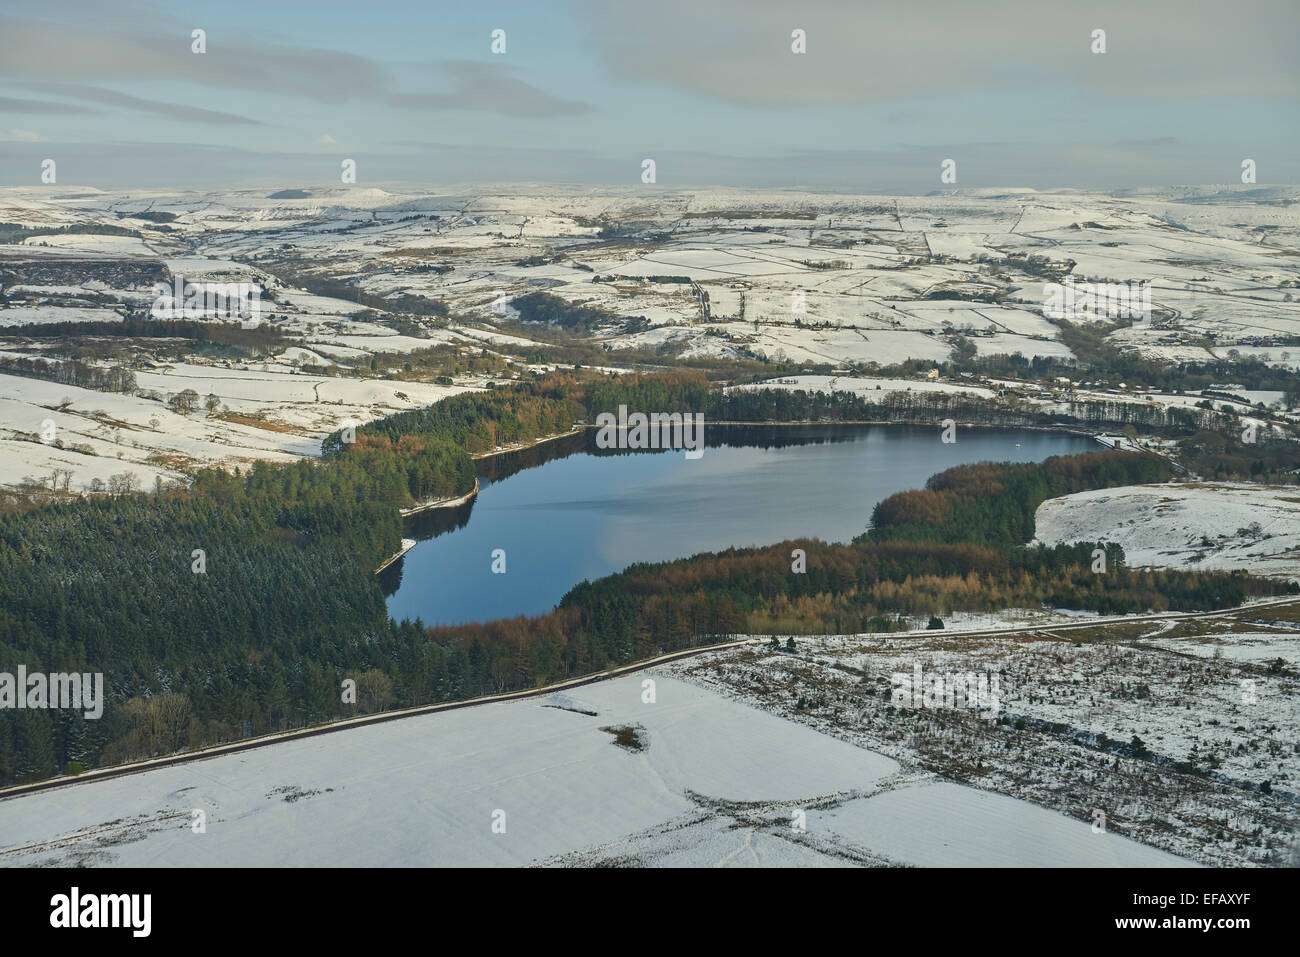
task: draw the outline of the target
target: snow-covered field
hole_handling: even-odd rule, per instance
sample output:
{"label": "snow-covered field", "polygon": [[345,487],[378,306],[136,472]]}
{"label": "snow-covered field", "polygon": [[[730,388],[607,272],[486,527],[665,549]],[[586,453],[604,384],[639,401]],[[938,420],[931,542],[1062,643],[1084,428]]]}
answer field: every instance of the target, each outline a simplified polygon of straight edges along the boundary
{"label": "snow-covered field", "polygon": [[[53,469],[72,470],[70,488],[82,490],[122,472],[134,473],[145,488],[152,488],[156,477],[171,479],[200,464],[242,465],[258,459],[281,462],[319,454],[321,438],[350,421],[355,424],[461,392],[466,388],[407,382],[307,376],[286,369],[179,365],[136,375],[143,394],[132,395],[84,389],[59,383],[0,373],[0,484],[19,485],[24,479],[47,480]],[[171,410],[164,398],[190,388],[199,394],[199,408],[187,414]],[[41,441],[46,422],[54,424],[51,441]],[[215,394],[218,408],[210,413],[203,404]]]}
{"label": "snow-covered field", "polygon": [[[137,373],[145,389],[209,388],[245,426],[270,432],[259,438],[232,433],[160,452],[231,464],[252,457],[295,455],[282,434],[318,437],[348,419],[363,420],[485,383],[462,373],[442,392],[402,368],[409,353],[445,344],[468,355],[509,353],[516,373],[545,368],[544,348],[517,324],[501,328],[514,297],[537,291],[610,313],[589,337],[623,362],[644,362],[647,351],[698,358],[780,361],[849,372],[798,381],[830,389],[988,392],[979,384],[872,379],[872,370],[913,359],[939,363],[963,345],[978,355],[1071,356],[1045,315],[1045,283],[1069,274],[1078,280],[1150,282],[1154,320],[1112,333],[1117,346],[1157,358],[1261,357],[1279,365],[1292,365],[1291,337],[1300,337],[1299,188],[1142,190],[1113,195],[1083,191],[973,190],[921,197],[822,194],[790,190],[655,190],[652,203],[641,189],[519,186],[457,187],[416,191],[369,187],[191,192],[20,187],[0,190],[0,221],[74,230],[0,247],[0,325],[21,328],[58,321],[118,321],[128,308],[147,307],[159,278],[260,284],[264,311],[288,342],[257,369],[199,370],[200,356],[181,356],[190,367]],[[61,466],[40,448],[11,444],[1,483]],[[339,296],[415,297],[439,309],[392,314]],[[42,340],[16,337],[1,345],[28,356],[41,355]],[[333,365],[340,378],[294,377],[303,365]],[[1191,406],[1196,396],[1153,396],[1157,404]],[[95,228],[125,225],[140,237],[95,234]],[[176,217],[165,225],[132,216],[142,210]],[[1041,400],[1067,413],[1065,391]],[[139,466],[143,478],[171,467],[157,463]],[[1116,398],[1079,387],[1075,399]],[[321,292],[295,286],[304,276],[323,284]],[[0,429],[32,431],[0,418]],[[1274,391],[1251,400],[1278,402]]]}
{"label": "snow-covered field", "polygon": [[1036,511],[1037,540],[1048,545],[1064,542],[1106,542],[1122,545],[1129,566],[1241,570],[1267,575],[1300,578],[1300,492],[1297,488],[1223,483],[1173,483],[1088,491],[1046,501]]}
{"label": "snow-covered field", "polygon": [[1145,645],[1185,654],[1237,662],[1246,662],[1264,665],[1280,660],[1292,669],[1300,670],[1300,632],[1291,627],[1285,630],[1252,632],[1235,630],[1229,627],[1222,630],[1212,630],[1200,635],[1186,635],[1175,638],[1157,636],[1144,638]]}
{"label": "snow-covered field", "polygon": [[[901,768],[895,760],[658,672],[623,677],[555,695],[407,719],[116,779],[0,801],[0,862],[9,865],[271,866],[467,866],[618,863],[703,866],[894,865],[1011,866],[1171,866],[1188,862],[1054,812]],[[630,728],[640,750],[618,744],[613,731]],[[643,680],[654,680],[655,702],[645,704]],[[204,832],[194,832],[195,809],[205,812]]]}
{"label": "snow-covered field", "polygon": [[[982,636],[944,631],[798,638],[793,652],[763,646],[674,663],[669,670],[714,691],[899,760],[903,773],[941,775],[944,787],[973,786],[989,828],[1000,814],[1020,822],[1019,841],[1041,823],[1065,814],[1081,823],[1073,839],[1093,837],[1089,824],[1212,866],[1300,863],[1300,818],[1295,805],[1300,772],[1300,714],[1294,706],[1296,633],[1291,605],[1212,619],[1099,625],[1059,632],[1050,627],[1010,636]],[[825,828],[887,854],[911,842],[914,826],[939,837],[952,864],[973,853],[984,863],[1020,855],[999,838],[989,847],[959,824],[968,808],[949,807],[941,820],[924,812],[945,793],[925,787],[908,801],[906,788],[858,806],[848,801],[827,811]],[[995,699],[992,707],[936,706],[894,697],[899,674],[913,681],[918,668],[924,682],[983,676]],[[896,810],[899,835],[887,836],[874,812]],[[913,843],[913,860],[940,864]]]}
{"label": "snow-covered field", "polygon": [[[1218,348],[1267,349],[1269,338],[1300,333],[1300,303],[1293,302],[1300,265],[1289,253],[1300,237],[1295,188],[1240,190],[1240,201],[1225,205],[1221,188],[1149,190],[1119,196],[1081,191],[965,191],[925,197],[813,194],[790,190],[656,190],[652,206],[637,189],[499,186],[416,192],[375,189],[315,189],[292,195],[243,190],[198,193],[78,191],[72,197],[30,187],[0,190],[0,214],[24,224],[117,223],[115,213],[139,205],[178,216],[166,232],[132,219],[142,238],[74,234],[35,238],[20,248],[27,254],[161,257],[174,272],[247,271],[250,258],[273,273],[276,262],[298,261],[333,278],[354,278],[367,292],[417,294],[447,302],[458,312],[492,323],[491,302],[536,289],[665,325],[689,324],[689,337],[700,341],[717,325],[740,321],[756,333],[759,348],[807,361],[890,363],[950,346],[917,333],[973,333],[979,353],[1068,354],[1044,316],[1043,270],[1026,270],[1025,257],[1036,256],[1079,279],[1150,282],[1159,322],[1125,333],[1139,349],[1202,348],[1205,332],[1214,332]],[[347,316],[357,309],[347,301],[288,289],[277,301],[292,312]],[[691,278],[710,297],[710,321],[705,322],[694,289],[666,277]],[[776,326],[790,326],[789,334],[773,339]]]}
{"label": "snow-covered field", "polygon": [[870,399],[875,392],[916,392],[920,393],[947,392],[992,399],[995,393],[991,389],[974,386],[966,386],[935,381],[864,377],[808,375],[800,375],[777,379],[767,380],[761,384],[736,386],[731,388],[743,390],[758,388],[768,388],[817,392],[833,392],[838,391],[864,394]]}

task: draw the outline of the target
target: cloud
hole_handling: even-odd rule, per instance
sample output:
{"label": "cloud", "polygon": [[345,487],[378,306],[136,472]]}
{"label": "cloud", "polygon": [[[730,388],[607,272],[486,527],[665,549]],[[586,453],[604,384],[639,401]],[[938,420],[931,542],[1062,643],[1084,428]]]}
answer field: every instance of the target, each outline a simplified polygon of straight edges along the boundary
{"label": "cloud", "polygon": [[589,104],[556,97],[508,73],[508,68],[494,63],[460,60],[451,60],[433,64],[434,69],[446,76],[454,85],[454,90],[444,93],[398,93],[389,97],[389,102],[400,107],[422,110],[481,110],[517,117],[551,117],[581,114],[591,109]]}
{"label": "cloud", "polygon": [[317,144],[328,145],[334,145],[338,143],[332,136],[325,134],[317,140]]}
{"label": "cloud", "polygon": [[44,138],[38,133],[32,131],[17,129],[10,129],[8,130],[0,130],[0,141],[11,142],[22,142],[26,143],[45,142]]}
{"label": "cloud", "polygon": [[[653,4],[612,4],[602,0],[574,0],[578,16],[588,24],[587,43],[613,77],[631,83],[659,84],[735,104],[763,107],[829,106],[922,98],[956,97],[974,92],[1023,92],[1045,84],[1118,96],[1185,98],[1243,95],[1296,98],[1295,38],[1300,31],[1300,6],[1292,0],[1145,0],[1092,0],[1086,7],[1029,0],[935,0],[909,4],[886,0],[806,0],[795,6],[781,0],[660,0]],[[1092,54],[1090,36],[1096,27],[1107,30],[1107,53]],[[791,33],[796,28],[806,30],[807,53],[791,53]]]}
{"label": "cloud", "polygon": [[218,125],[264,125],[259,121],[246,117],[219,111],[146,99],[107,89],[82,84],[68,83],[38,83],[31,86],[42,91],[71,98],[87,100],[139,112],[160,115],[182,121]]}
{"label": "cloud", "polygon": [[12,113],[42,115],[84,115],[98,112],[76,105],[44,100],[20,99],[8,97],[0,97],[0,113]]}
{"label": "cloud", "polygon": [[[335,50],[315,49],[208,34],[206,53],[192,53],[189,29],[173,22],[148,19],[138,13],[131,19],[110,24],[97,17],[76,17],[56,24],[36,19],[0,15],[0,78],[8,77],[61,95],[192,122],[233,125],[259,123],[249,117],[128,95],[104,87],[117,82],[185,83],[217,89],[242,89],[332,103],[354,99],[387,102],[400,107],[419,110],[480,110],[516,117],[553,117],[579,114],[591,109],[587,104],[555,96],[514,75],[506,65],[453,59],[428,65],[443,79],[443,91],[395,94],[388,71],[369,58]],[[71,105],[50,104],[49,113],[86,112]],[[125,30],[121,22],[141,28]]]}
{"label": "cloud", "polygon": [[190,31],[160,32],[151,20],[145,28],[131,31],[82,24],[82,20],[72,19],[55,23],[0,15],[0,76],[30,79],[105,82],[116,80],[159,80],[188,82],[213,88],[242,89],[299,96],[325,102],[380,95],[386,86],[385,72],[371,60],[350,53],[249,41],[227,36],[208,36],[207,53],[192,53]]}

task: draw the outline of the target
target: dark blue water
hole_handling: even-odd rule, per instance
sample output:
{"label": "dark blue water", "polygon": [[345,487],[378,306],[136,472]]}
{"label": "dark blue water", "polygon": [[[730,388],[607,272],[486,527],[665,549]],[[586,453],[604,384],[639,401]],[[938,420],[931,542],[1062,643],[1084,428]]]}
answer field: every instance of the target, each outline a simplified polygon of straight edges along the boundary
{"label": "dark blue water", "polygon": [[[930,476],[954,465],[980,461],[1039,461],[1053,455],[1098,450],[1095,442],[1079,436],[1022,430],[961,429],[954,444],[942,444],[939,429],[902,426],[709,428],[706,453],[695,461],[676,451],[597,455],[589,435],[482,462],[481,493],[468,507],[417,516],[408,523],[407,537],[424,539],[382,575],[390,615],[438,625],[549,612],[575,583],[613,573],[635,562],[672,559],[733,546],[756,546],[804,536],[845,543],[866,529],[875,503],[895,492],[922,487]],[[494,549],[505,550],[505,574],[492,573]]]}

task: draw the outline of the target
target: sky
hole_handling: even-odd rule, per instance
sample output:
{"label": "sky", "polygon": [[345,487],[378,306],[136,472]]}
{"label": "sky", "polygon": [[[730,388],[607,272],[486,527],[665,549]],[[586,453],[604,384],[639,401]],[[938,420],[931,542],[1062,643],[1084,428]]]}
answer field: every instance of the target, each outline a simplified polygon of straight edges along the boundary
{"label": "sky", "polygon": [[[737,186],[918,193],[965,187],[1103,188],[1240,183],[1243,160],[1254,159],[1258,184],[1300,183],[1300,0],[905,0],[527,0],[523,2],[415,0],[231,0],[159,3],[110,0],[6,0],[0,11],[0,185],[40,185],[43,159],[56,160],[57,182],[103,188],[309,186],[340,183],[343,160],[355,161],[357,186],[515,182],[642,185],[643,161],[655,160],[655,187]],[[955,183],[940,179],[948,159],[954,161]],[[1104,31],[1105,52],[1094,52],[1096,30]],[[204,52],[195,52],[194,30],[203,30]]]}

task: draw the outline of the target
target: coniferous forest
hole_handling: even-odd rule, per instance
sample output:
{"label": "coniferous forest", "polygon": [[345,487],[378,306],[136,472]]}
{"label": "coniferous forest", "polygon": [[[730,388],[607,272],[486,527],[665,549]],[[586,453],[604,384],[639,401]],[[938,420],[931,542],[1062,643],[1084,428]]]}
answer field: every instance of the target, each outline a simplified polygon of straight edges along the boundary
{"label": "coniferous forest", "polygon": [[[894,629],[903,617],[1043,604],[1104,612],[1226,607],[1285,586],[1239,574],[1151,572],[1124,567],[1120,550],[1109,546],[1105,574],[1094,573],[1093,544],[1028,549],[1036,507],[1043,499],[1085,489],[1168,480],[1164,460],[1131,453],[1097,453],[1026,465],[964,465],[933,476],[925,488],[893,496],[877,505],[871,528],[849,544],[796,541],[628,568],[618,575],[576,585],[553,612],[541,616],[448,627],[389,621],[374,570],[400,547],[403,506],[466,494],[475,484],[474,454],[560,432],[621,405],[659,411],[702,411],[713,421],[853,421],[881,413],[859,397],[712,389],[702,376],[587,377],[557,375],[509,389],[463,395],[327,437],[320,461],[197,473],[189,487],[151,495],[127,493],[10,509],[0,516],[0,672],[104,672],[107,703],[101,720],[85,720],[79,711],[7,709],[0,713],[0,784],[28,781],[375,711],[529,687],[741,633],[799,634]],[[341,703],[340,683],[349,676],[357,681],[357,703]],[[793,550],[806,553],[806,572],[792,572]],[[919,396],[912,415],[935,417]]]}

